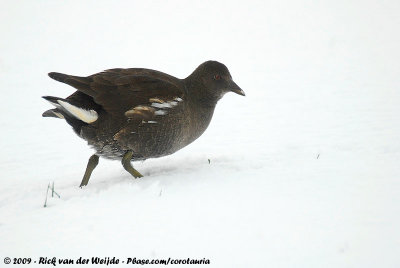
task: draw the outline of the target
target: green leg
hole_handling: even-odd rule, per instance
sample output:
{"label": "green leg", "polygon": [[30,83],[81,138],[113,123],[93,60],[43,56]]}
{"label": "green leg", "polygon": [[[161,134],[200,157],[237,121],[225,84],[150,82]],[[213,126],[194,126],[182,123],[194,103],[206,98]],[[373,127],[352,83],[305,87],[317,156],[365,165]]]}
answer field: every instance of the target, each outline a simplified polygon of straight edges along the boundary
{"label": "green leg", "polygon": [[85,186],[87,185],[90,178],[92,172],[98,164],[99,160],[99,156],[98,156],[95,154],[89,158],[89,159],[86,170],[81,183],[80,186],[80,187]]}
{"label": "green leg", "polygon": [[130,163],[133,153],[132,151],[127,151],[123,157],[121,162],[125,170],[129,172],[133,177],[137,178],[144,177],[139,172],[132,167],[131,162]]}

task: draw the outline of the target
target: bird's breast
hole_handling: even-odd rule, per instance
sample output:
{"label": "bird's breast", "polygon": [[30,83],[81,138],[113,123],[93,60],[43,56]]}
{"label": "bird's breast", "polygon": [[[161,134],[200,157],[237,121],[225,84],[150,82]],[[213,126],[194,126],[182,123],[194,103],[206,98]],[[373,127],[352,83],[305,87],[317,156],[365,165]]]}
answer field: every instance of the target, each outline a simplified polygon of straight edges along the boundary
{"label": "bird's breast", "polygon": [[[181,103],[172,109],[164,109],[164,112],[159,112],[155,117],[150,120],[143,120],[139,122],[129,120],[118,123],[112,118],[100,119],[100,123],[96,126],[99,129],[94,129],[86,128],[85,132],[83,136],[96,151],[101,156],[112,159],[120,159],[127,150],[133,150],[133,159],[141,160],[169,155],[181,149],[191,143],[203,134],[210,122],[213,114],[214,109],[204,109],[198,108],[190,103]],[[113,129],[113,131],[108,130]]]}

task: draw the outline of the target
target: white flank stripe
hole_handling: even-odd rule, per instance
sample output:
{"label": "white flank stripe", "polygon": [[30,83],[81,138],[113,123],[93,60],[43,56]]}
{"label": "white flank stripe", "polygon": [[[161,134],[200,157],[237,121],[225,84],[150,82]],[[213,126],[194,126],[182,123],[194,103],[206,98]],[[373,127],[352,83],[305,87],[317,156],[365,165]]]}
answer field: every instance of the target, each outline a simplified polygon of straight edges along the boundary
{"label": "white flank stripe", "polygon": [[163,110],[157,110],[157,112],[156,110],[154,114],[157,115],[165,115],[167,112]]}
{"label": "white flank stripe", "polygon": [[151,106],[158,108],[171,108],[177,105],[179,103],[176,101],[168,101],[170,102],[160,103],[152,103]]}
{"label": "white flank stripe", "polygon": [[152,103],[151,107],[152,106],[158,108],[170,108],[173,106],[169,103],[168,102],[164,103]]}
{"label": "white flank stripe", "polygon": [[98,115],[96,111],[92,110],[86,110],[75,106],[63,101],[59,100],[58,99],[58,103],[71,114],[80,120],[84,122],[89,123],[95,122],[98,118]]}

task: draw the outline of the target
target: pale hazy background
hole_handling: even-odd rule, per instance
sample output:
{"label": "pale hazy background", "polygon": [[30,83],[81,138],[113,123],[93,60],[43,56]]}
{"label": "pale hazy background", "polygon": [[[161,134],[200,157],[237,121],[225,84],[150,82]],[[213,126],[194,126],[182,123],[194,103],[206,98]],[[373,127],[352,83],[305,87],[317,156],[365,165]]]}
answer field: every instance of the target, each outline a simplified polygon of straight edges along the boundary
{"label": "pale hazy background", "polygon": [[[4,257],[76,257],[109,256],[147,258],[209,258],[213,267],[399,267],[400,227],[400,51],[400,1],[386,1],[24,1],[0,1],[0,127],[0,264]],[[184,79],[201,63],[212,58],[227,65],[235,81],[247,93],[246,98],[229,93],[218,104],[212,123],[204,135],[191,145],[168,157],[135,163],[135,167],[146,176],[134,181],[118,163],[101,159],[86,190],[78,187],[91,151],[63,120],[42,118],[40,113],[52,107],[39,97],[45,95],[68,96],[74,89],[46,77],[51,70],[81,76],[116,67],[142,67],[156,69]],[[47,208],[43,208],[47,184],[54,181],[61,199],[49,198]]]}

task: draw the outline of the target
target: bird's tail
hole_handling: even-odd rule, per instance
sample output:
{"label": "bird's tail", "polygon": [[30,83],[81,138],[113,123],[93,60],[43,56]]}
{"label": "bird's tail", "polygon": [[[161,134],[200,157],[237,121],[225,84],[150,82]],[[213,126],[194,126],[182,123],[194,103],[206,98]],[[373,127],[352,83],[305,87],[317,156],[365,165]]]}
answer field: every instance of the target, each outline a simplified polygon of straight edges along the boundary
{"label": "bird's tail", "polygon": [[71,118],[77,119],[83,122],[88,124],[93,122],[98,119],[98,115],[96,111],[91,109],[85,109],[72,104],[69,100],[57,97],[49,96],[43,96],[43,98],[50,102],[50,103],[56,107],[56,109],[52,109],[47,111],[42,114],[43,117],[56,117],[64,119],[68,117],[73,117]]}
{"label": "bird's tail", "polygon": [[56,72],[51,72],[47,74],[49,75],[49,77],[57,81],[65,83],[66,79],[70,76],[68,75]]}

